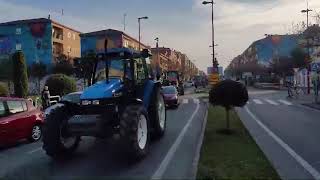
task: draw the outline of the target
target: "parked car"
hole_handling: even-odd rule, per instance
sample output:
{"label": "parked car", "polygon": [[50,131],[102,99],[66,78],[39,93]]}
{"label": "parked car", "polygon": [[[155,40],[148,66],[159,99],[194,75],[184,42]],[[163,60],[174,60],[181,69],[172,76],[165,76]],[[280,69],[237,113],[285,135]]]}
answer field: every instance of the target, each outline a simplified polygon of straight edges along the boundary
{"label": "parked car", "polygon": [[171,107],[173,106],[177,107],[179,105],[178,92],[175,86],[166,86],[162,87],[162,92],[164,96],[164,100],[167,107]]}
{"label": "parked car", "polygon": [[80,97],[82,93],[82,91],[80,91],[76,92],[70,93],[66,95],[61,98],[61,101],[67,101],[81,105],[80,104]]}
{"label": "parked car", "polygon": [[14,143],[15,142],[22,139],[27,139],[31,142],[37,141],[41,138],[42,134],[43,117],[43,113],[33,105],[31,101],[24,99],[18,98],[4,97],[0,97],[0,144]]}

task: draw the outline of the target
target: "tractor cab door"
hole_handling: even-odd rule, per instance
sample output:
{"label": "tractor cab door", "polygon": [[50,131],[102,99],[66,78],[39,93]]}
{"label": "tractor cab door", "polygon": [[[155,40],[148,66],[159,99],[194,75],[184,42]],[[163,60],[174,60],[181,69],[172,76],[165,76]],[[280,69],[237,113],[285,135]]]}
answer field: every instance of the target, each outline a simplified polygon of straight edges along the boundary
{"label": "tractor cab door", "polygon": [[139,59],[136,59],[134,75],[135,75],[135,83],[136,97],[142,100],[144,105],[146,108],[148,107],[152,92],[154,84],[155,83],[151,80],[149,80],[148,72],[148,68],[146,63],[144,59]]}

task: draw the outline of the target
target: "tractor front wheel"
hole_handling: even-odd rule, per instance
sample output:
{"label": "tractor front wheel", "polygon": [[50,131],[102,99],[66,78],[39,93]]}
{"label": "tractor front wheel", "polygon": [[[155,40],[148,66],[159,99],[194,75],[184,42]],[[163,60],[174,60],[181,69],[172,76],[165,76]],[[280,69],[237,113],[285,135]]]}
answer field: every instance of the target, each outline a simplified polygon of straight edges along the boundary
{"label": "tractor front wheel", "polygon": [[132,159],[134,160],[138,160],[143,158],[148,153],[149,147],[149,121],[147,112],[144,108],[143,105],[129,105],[124,111],[121,117],[120,122],[120,135],[124,142],[126,147],[130,154]]}
{"label": "tractor front wheel", "polygon": [[76,150],[79,145],[80,139],[80,137],[76,136],[71,136],[73,135],[69,133],[67,121],[70,117],[71,116],[65,106],[61,106],[54,109],[46,116],[43,131],[43,149],[46,151],[47,155],[48,155],[55,159],[61,159],[69,157]]}

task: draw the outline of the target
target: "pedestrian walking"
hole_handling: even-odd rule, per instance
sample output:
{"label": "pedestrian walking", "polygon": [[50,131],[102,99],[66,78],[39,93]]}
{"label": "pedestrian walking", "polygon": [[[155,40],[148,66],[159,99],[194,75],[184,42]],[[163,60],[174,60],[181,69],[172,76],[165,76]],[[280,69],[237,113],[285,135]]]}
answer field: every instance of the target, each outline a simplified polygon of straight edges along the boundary
{"label": "pedestrian walking", "polygon": [[50,106],[50,93],[48,87],[49,86],[44,86],[44,88],[41,94],[42,104],[43,109],[45,109]]}

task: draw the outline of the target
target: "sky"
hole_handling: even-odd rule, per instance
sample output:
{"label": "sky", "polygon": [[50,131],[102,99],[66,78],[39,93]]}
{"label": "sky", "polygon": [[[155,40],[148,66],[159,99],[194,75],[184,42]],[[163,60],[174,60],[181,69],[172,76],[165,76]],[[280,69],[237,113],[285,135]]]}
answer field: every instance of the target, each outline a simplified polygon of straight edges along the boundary
{"label": "sky", "polygon": [[[212,61],[211,40],[211,9],[209,5],[203,5],[201,0],[57,0],[53,1],[45,0],[0,0],[0,22],[4,22],[21,19],[46,17],[50,14],[52,19],[83,32],[89,32],[108,28],[122,30],[124,29],[124,14],[126,14],[126,33],[136,38],[138,37],[138,27],[137,18],[143,16],[148,16],[150,19],[142,21],[142,42],[146,44],[154,47],[155,43],[154,39],[158,37],[160,46],[172,48],[186,54],[201,70],[205,71]],[[226,67],[235,56],[239,55],[255,41],[264,37],[264,34],[287,34],[291,29],[291,24],[307,20],[305,15],[299,12],[307,7],[307,0],[215,0],[214,10],[215,36],[217,59],[222,66]],[[309,8],[315,11],[310,14],[310,22],[314,21],[315,12],[320,12],[320,0],[309,0]]]}

